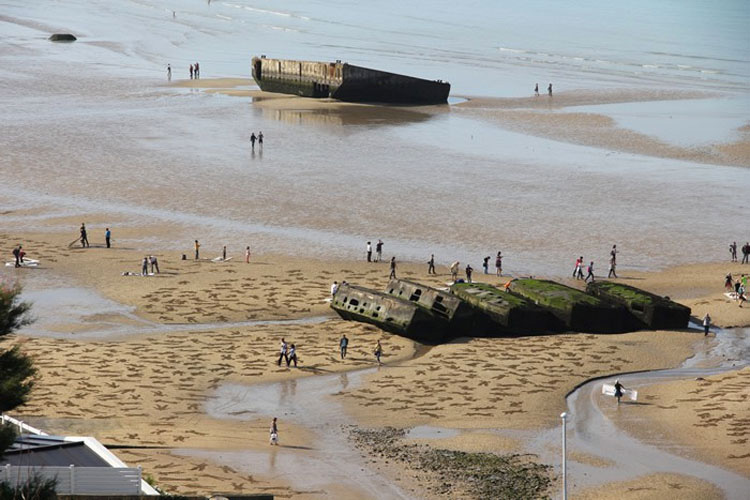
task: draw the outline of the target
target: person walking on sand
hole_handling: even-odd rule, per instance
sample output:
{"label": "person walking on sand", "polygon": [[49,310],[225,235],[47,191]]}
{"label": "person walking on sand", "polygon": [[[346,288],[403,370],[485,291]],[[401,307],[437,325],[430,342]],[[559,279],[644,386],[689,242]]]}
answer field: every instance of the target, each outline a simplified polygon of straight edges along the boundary
{"label": "person walking on sand", "polygon": [[251,255],[250,248],[248,245],[246,248],[245,255],[245,260],[247,264],[248,262],[249,264]]}
{"label": "person walking on sand", "polygon": [[368,241],[366,247],[367,262],[372,262],[372,246],[370,241]]}
{"label": "person walking on sand", "polygon": [[458,272],[460,264],[460,262],[459,261],[455,261],[450,265],[451,278],[453,282],[456,282],[458,278]]}
{"label": "person walking on sand", "polygon": [[535,96],[539,96],[539,86],[536,82],[534,90]]}
{"label": "person walking on sand", "polygon": [[379,366],[382,365],[381,358],[383,350],[382,351],[382,346],[380,340],[378,340],[375,348],[374,353],[375,356]]}
{"label": "person walking on sand", "polygon": [[375,262],[380,262],[382,257],[382,252],[383,244],[382,240],[379,239],[376,245],[376,255]]}
{"label": "person walking on sand", "polygon": [[390,273],[389,278],[391,279],[395,279],[396,277],[396,260],[394,255],[391,259],[390,264]]}
{"label": "person walking on sand", "polygon": [[473,268],[468,263],[465,269],[466,278],[468,283],[472,283],[472,276]]}
{"label": "person walking on sand", "polygon": [[548,94],[551,98],[552,94],[552,85],[553,84],[549,83],[548,88]]}
{"label": "person walking on sand", "polygon": [[273,417],[272,423],[270,427],[270,442],[269,440],[270,445],[278,445],[279,441],[277,421],[277,417]]}
{"label": "person walking on sand", "polygon": [[263,140],[264,136],[261,130],[258,135],[258,144],[261,149],[262,149],[263,145]]}
{"label": "person walking on sand", "polygon": [[428,263],[428,274],[436,274],[435,270],[434,259],[434,254],[431,254],[431,258],[430,259],[427,263]]}
{"label": "person walking on sand", "polygon": [[615,390],[614,397],[616,397],[618,405],[620,404],[621,397],[623,396],[625,388],[619,381],[619,379],[616,379],[614,386]]}
{"label": "person walking on sand", "polygon": [[345,334],[343,334],[339,344],[340,350],[341,359],[344,360],[346,356],[349,341]]}
{"label": "person walking on sand", "polygon": [[281,366],[281,363],[282,359],[285,359],[288,366],[288,348],[287,344],[284,339],[284,338],[281,339],[280,350],[280,354],[277,362],[278,366]]}
{"label": "person walking on sand", "polygon": [[105,240],[106,248],[111,248],[111,232],[109,228],[107,227],[105,230]]}
{"label": "person walking on sand", "polygon": [[199,260],[199,251],[200,245],[198,240],[196,239],[194,243],[195,251],[195,260]]}
{"label": "person walking on sand", "polygon": [[331,297],[332,299],[338,290],[339,286],[337,281],[334,281],[332,285],[331,286],[330,293],[331,291]]}
{"label": "person walking on sand", "polygon": [[167,66],[167,73],[168,81],[171,81],[172,75],[172,71],[171,66],[169,63]]}
{"label": "person walking on sand", "polygon": [[144,277],[148,276],[148,266],[149,260],[148,262],[148,257],[144,257],[142,263],[142,276]]}
{"label": "person walking on sand", "polygon": [[594,279],[595,281],[594,274],[594,263],[592,260],[589,265],[587,267],[587,275],[585,279],[583,280],[588,283],[589,277],[593,283]]}
{"label": "person walking on sand", "polygon": [[87,237],[87,231],[83,222],[80,229],[80,239],[82,247],[90,247]]}
{"label": "person walking on sand", "polygon": [[490,256],[486,256],[483,260],[483,268],[484,274],[488,274],[488,272]]}
{"label": "person walking on sand", "polygon": [[297,367],[297,360],[296,349],[295,344],[291,344],[288,355],[286,363],[287,363],[287,367],[289,367],[291,362],[295,363],[294,364],[294,367]]}
{"label": "person walking on sand", "polygon": [[254,150],[257,138],[253,131],[251,134],[250,140],[252,149]]}
{"label": "person walking on sand", "polygon": [[617,250],[616,244],[614,245],[613,246],[611,252],[610,250],[611,261],[616,264],[616,259],[618,251]]}
{"label": "person walking on sand", "polygon": [[611,257],[609,263],[609,267],[608,278],[612,277],[617,278],[616,271],[616,262],[614,257]]}
{"label": "person walking on sand", "polygon": [[160,272],[158,264],[158,260],[156,256],[152,255],[150,256],[151,272],[154,274],[160,274]]}
{"label": "person walking on sand", "polygon": [[495,260],[496,274],[498,277],[502,275],[502,260],[503,258],[500,250],[498,252]]}
{"label": "person walking on sand", "polygon": [[729,245],[729,249],[731,258],[731,262],[737,262],[737,245],[736,241]]}
{"label": "person walking on sand", "polygon": [[707,336],[709,332],[711,324],[711,318],[709,314],[710,313],[706,313],[704,317],[702,322],[704,329],[704,336]]}

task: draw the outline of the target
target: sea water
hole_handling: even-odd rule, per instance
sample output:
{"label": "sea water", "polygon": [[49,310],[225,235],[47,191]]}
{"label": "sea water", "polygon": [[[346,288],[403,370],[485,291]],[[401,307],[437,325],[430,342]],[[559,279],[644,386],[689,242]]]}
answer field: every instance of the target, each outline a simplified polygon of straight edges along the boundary
{"label": "sea water", "polygon": [[[5,211],[35,203],[57,213],[79,210],[122,214],[138,221],[165,222],[183,230],[165,248],[189,247],[192,239],[220,241],[240,248],[353,258],[361,256],[366,240],[384,239],[386,255],[404,259],[473,262],[502,249],[511,273],[565,273],[579,254],[602,263],[614,242],[622,249],[620,266],[650,268],[688,261],[725,258],[728,241],[746,239],[746,209],[740,200],[750,185],[750,172],[743,168],[693,163],[576,145],[506,130],[455,111],[390,113],[376,107],[366,119],[330,111],[274,110],[257,108],[247,99],[167,86],[165,65],[172,64],[174,80],[188,78],[188,65],[200,61],[202,77],[249,77],[252,55],[345,62],[451,82],[453,96],[529,96],[536,82],[543,91],[551,81],[556,91],[632,89],[709,92],[717,104],[701,100],[591,106],[584,110],[612,116],[619,125],[680,146],[734,141],[750,113],[750,5],[746,2],[574,2],[403,2],[126,1],[0,2],[0,171],[0,207]],[[2,229],[33,230],[35,221],[12,215],[0,221]],[[53,32],[73,32],[80,40],[70,45],[45,40]],[[250,151],[249,134],[263,130],[266,149]],[[677,114],[681,125],[670,129],[667,117]]]}

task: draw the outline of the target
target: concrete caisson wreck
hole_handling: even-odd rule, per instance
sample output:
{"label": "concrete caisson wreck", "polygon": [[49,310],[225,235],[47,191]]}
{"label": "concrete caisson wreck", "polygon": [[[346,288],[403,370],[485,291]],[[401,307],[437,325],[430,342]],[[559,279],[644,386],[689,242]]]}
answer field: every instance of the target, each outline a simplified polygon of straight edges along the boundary
{"label": "concrete caisson wreck", "polygon": [[344,101],[423,104],[437,104],[447,102],[451,84],[446,82],[429,80],[376,70],[340,62],[325,62],[272,59],[262,56],[252,58],[252,76],[260,88],[264,91],[319,98],[330,97]]}
{"label": "concrete caisson wreck", "polygon": [[587,294],[580,290],[547,280],[531,279],[518,279],[511,283],[511,291],[548,310],[564,323],[565,327],[573,331],[589,333],[618,333],[633,330],[629,326],[625,308],[621,305],[613,304],[594,296]]}
{"label": "concrete caisson wreck", "polygon": [[451,292],[474,308],[474,335],[488,336],[507,335],[518,335],[563,330],[563,325],[554,315],[530,301],[518,295],[503,291],[494,286],[483,283],[456,283],[451,286]]}
{"label": "concrete caisson wreck", "polygon": [[612,303],[619,304],[625,307],[632,316],[632,328],[669,329],[678,329],[687,328],[691,312],[689,307],[679,304],[669,299],[628,285],[604,281],[598,281],[587,284],[586,292]]}
{"label": "concrete caisson wreck", "polygon": [[406,337],[428,343],[436,343],[443,340],[447,331],[448,324],[446,319],[433,314],[427,309],[407,300],[391,295],[366,288],[342,283],[332,298],[331,307],[344,319],[369,323],[377,326],[384,330]]}

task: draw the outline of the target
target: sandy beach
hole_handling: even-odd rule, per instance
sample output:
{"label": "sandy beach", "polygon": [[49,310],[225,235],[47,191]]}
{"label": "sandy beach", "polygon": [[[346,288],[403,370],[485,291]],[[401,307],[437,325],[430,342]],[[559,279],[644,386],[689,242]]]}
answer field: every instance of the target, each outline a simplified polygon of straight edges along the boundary
{"label": "sandy beach", "polygon": [[[179,493],[271,491],[295,498],[328,498],[339,486],[353,497],[370,498],[354,485],[327,485],[323,493],[305,490],[282,474],[272,477],[253,473],[218,456],[267,449],[268,414],[240,405],[230,420],[208,416],[204,410],[215,390],[228,382],[248,387],[358,371],[375,365],[372,348],[379,338],[385,347],[384,368],[360,377],[351,388],[339,390],[332,396],[345,411],[344,421],[365,428],[446,428],[446,437],[412,437],[409,441],[432,448],[477,452],[524,452],[522,433],[554,428],[565,405],[565,395],[583,381],[603,375],[675,367],[705,340],[701,331],[663,332],[646,331],[620,335],[567,334],[514,338],[467,338],[424,349],[412,342],[370,326],[338,320],[326,303],[332,281],[342,279],[380,289],[387,283],[387,264],[362,261],[327,261],[279,255],[252,255],[248,264],[238,248],[227,262],[210,261],[216,250],[196,262],[189,251],[159,252],[160,274],[147,277],[121,275],[125,271],[136,272],[144,251],[133,248],[134,230],[121,227],[114,248],[108,249],[95,240],[92,248],[69,247],[69,233],[2,234],[5,241],[23,241],[31,257],[41,260],[40,268],[6,270],[4,277],[53,291],[61,285],[91,290],[107,300],[128,307],[126,311],[91,308],[74,319],[42,316],[21,335],[5,344],[18,342],[34,358],[40,374],[31,401],[19,413],[21,417],[52,432],[95,435],[103,443],[117,445],[125,461],[142,465],[163,489]],[[622,271],[623,280],[692,305],[699,315],[701,304],[709,304],[717,324],[749,324],[745,310],[726,305],[707,283],[721,276],[726,264],[706,264],[649,273]],[[654,421],[654,429],[671,429],[670,440],[679,441],[702,418],[703,405],[714,393],[684,401],[687,381],[643,391],[652,406],[643,409],[643,417]],[[747,475],[741,450],[744,409],[741,396],[732,416],[708,441],[724,436],[726,453],[722,457],[705,450],[703,442],[686,442],[698,455]],[[310,454],[320,442],[318,432],[282,418],[285,442],[279,453]],[[436,485],[434,477],[404,468],[391,470],[383,460],[375,460],[373,467],[407,491],[412,484]],[[441,287],[450,278],[446,268],[438,267],[438,275],[430,276],[422,263],[401,263],[400,275]],[[296,344],[301,360],[298,369],[275,366],[280,338]],[[694,489],[689,479],[657,476],[638,480],[638,484],[654,484],[652,493],[676,484]],[[682,415],[688,403],[694,408],[682,431],[672,428],[674,420],[664,412],[678,404]],[[342,333],[351,339],[348,358],[341,362],[337,348]],[[737,381],[730,378],[711,390],[738,390]],[[632,487],[634,498],[650,498],[641,489]],[[497,285],[506,278],[478,275]],[[583,463],[597,463],[596,457],[578,456]],[[700,491],[713,491],[709,485],[701,483]]]}

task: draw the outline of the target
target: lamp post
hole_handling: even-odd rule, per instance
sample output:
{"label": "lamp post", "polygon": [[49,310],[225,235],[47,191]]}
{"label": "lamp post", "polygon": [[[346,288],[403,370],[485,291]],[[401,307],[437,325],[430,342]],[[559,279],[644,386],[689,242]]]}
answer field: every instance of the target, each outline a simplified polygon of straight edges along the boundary
{"label": "lamp post", "polygon": [[567,413],[563,412],[560,416],[562,421],[562,499],[567,500],[567,475],[566,468],[567,470],[566,457],[566,423]]}

